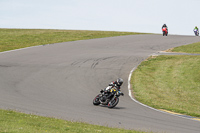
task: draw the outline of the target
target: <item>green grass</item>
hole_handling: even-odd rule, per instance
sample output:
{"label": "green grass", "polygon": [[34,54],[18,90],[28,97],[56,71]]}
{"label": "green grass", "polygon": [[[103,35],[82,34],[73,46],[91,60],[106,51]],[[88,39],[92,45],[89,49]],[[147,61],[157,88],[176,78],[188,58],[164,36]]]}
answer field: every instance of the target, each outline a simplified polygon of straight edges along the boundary
{"label": "green grass", "polygon": [[150,58],[146,61],[142,62],[138,67],[133,73],[131,82],[133,87],[134,93],[135,98],[139,101],[145,104],[158,109],[164,109],[179,113],[197,117],[200,117],[200,73],[200,56],[190,56],[186,55],[168,56],[162,55],[155,58]]}
{"label": "green grass", "polygon": [[200,42],[196,42],[198,43],[195,43],[187,45],[179,46],[181,47],[176,47],[169,51],[172,52],[177,52],[192,53],[199,53],[200,55]]}
{"label": "green grass", "polygon": [[112,128],[100,126],[77,122],[71,122],[59,119],[44,117],[33,115],[20,113],[12,111],[10,111],[0,110],[0,132],[3,133],[9,132],[10,133],[66,133],[64,132],[71,133],[86,133],[84,132],[91,133],[144,133],[144,132],[129,130],[122,129],[116,128]]}
{"label": "green grass", "polygon": [[55,30],[33,29],[0,29],[0,52],[5,51],[16,49],[33,46],[39,45],[50,44],[55,43],[72,41],[89,39],[100,38],[117,36],[130,35],[141,34],[143,33],[123,32],[103,31],[98,31],[70,30]]}

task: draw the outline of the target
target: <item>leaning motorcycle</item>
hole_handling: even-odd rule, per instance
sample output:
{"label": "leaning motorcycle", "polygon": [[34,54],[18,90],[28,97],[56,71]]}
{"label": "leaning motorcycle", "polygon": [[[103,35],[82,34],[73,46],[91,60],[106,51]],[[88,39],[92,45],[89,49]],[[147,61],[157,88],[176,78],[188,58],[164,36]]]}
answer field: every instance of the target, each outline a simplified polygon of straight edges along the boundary
{"label": "leaning motorcycle", "polygon": [[164,27],[162,28],[163,36],[167,35],[166,36],[168,35],[168,31],[166,27]]}
{"label": "leaning motorcycle", "polygon": [[[108,108],[113,108],[118,104],[120,95],[124,96],[123,95],[123,93],[120,93],[122,92],[115,87],[112,87],[109,91],[109,93],[106,93],[105,89],[103,92],[103,90],[99,91],[102,92],[96,96],[93,101],[93,104],[96,105],[101,105],[99,104],[103,105],[107,105]],[[108,95],[110,94],[112,94],[109,98]]]}
{"label": "leaning motorcycle", "polygon": [[199,31],[196,29],[194,30],[195,36],[199,36]]}

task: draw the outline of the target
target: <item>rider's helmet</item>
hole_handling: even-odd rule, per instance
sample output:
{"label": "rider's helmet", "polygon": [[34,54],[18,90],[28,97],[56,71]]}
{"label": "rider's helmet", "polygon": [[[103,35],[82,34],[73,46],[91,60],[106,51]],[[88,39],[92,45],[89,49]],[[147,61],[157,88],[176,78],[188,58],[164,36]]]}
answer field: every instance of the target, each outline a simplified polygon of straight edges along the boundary
{"label": "rider's helmet", "polygon": [[120,86],[123,84],[123,79],[122,78],[118,78],[117,81],[117,85]]}

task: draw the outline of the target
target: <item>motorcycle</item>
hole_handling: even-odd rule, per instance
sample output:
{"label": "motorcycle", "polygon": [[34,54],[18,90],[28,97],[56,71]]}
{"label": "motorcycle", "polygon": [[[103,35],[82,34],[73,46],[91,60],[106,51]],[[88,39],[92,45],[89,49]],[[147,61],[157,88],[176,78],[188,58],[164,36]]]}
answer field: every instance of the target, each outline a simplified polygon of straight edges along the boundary
{"label": "motorcycle", "polygon": [[164,27],[162,28],[163,36],[166,35],[167,36],[168,35],[168,31],[166,27]]}
{"label": "motorcycle", "polygon": [[[105,92],[108,90],[105,89],[100,91],[100,95],[99,93],[93,100],[93,104],[96,105],[101,105],[99,104],[105,105],[109,108],[113,108],[118,104],[120,95],[124,96],[122,95],[125,95],[119,90],[115,87],[113,87],[109,89],[109,93]],[[109,98],[108,95],[110,94],[112,94]]]}
{"label": "motorcycle", "polygon": [[194,29],[195,36],[199,36],[199,31],[196,29]]}

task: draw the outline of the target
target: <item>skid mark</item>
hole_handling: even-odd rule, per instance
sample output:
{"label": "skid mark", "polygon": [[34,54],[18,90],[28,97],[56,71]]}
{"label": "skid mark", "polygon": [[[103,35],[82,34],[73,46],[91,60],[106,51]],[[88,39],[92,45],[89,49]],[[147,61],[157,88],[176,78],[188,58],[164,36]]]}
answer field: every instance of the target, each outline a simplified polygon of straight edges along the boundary
{"label": "skid mark", "polygon": [[99,66],[100,62],[113,58],[115,57],[104,57],[106,58],[101,58],[93,59],[95,58],[84,60],[74,61],[76,62],[71,63],[71,66],[80,67],[90,66],[91,69],[94,69],[98,64]]}

